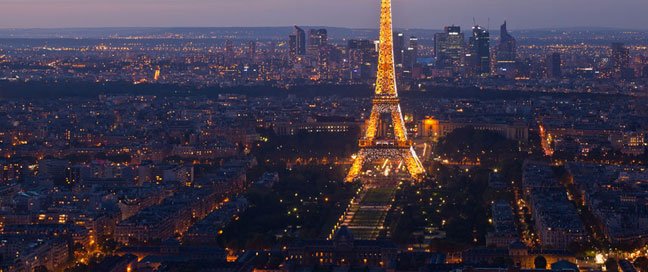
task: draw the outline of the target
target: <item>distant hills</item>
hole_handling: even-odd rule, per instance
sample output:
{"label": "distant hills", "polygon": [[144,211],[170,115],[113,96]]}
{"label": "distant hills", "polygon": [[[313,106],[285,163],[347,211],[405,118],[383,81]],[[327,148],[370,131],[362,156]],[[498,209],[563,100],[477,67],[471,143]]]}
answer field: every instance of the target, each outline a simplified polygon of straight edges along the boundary
{"label": "distant hills", "polygon": [[[0,38],[27,38],[50,39],[56,38],[79,39],[96,39],[142,37],[155,38],[202,38],[244,40],[284,40],[292,31],[292,26],[284,27],[163,27],[101,28],[40,28],[18,29],[0,29]],[[509,26],[514,34],[517,33],[529,38],[547,36],[562,32],[579,34],[594,33],[603,35],[608,34],[628,33],[641,34],[648,34],[647,30],[633,30],[597,27],[577,27],[549,29],[516,30],[513,26]],[[376,39],[378,35],[378,29],[362,29],[318,26],[301,26],[305,29],[316,28],[327,28],[330,37],[337,40],[348,39]],[[431,39],[441,29],[396,29],[396,31],[403,32],[410,36],[414,36]],[[498,35],[499,27],[492,27],[491,32],[492,37]]]}

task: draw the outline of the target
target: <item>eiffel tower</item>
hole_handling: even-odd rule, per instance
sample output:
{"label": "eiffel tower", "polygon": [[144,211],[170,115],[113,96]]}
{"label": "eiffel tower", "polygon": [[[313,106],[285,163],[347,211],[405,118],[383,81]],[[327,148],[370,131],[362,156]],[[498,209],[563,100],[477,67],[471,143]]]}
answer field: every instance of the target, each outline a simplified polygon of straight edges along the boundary
{"label": "eiffel tower", "polygon": [[[364,165],[384,159],[395,161],[403,161],[411,177],[415,179],[421,178],[424,173],[424,169],[413,147],[412,141],[408,139],[404,121],[402,114],[396,85],[394,63],[391,0],[382,0],[381,11],[379,54],[378,72],[372,110],[366,132],[363,138],[358,141],[360,149],[346,178],[349,182],[355,180],[361,172]],[[377,139],[378,125],[383,115],[390,115],[394,132],[393,137],[389,139]]]}

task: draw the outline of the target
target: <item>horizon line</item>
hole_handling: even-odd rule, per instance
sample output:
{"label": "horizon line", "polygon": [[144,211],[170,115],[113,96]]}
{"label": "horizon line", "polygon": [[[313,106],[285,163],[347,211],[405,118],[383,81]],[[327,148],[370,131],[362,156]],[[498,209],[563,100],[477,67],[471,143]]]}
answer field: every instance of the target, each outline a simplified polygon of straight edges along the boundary
{"label": "horizon line", "polygon": [[[287,25],[285,26],[112,26],[72,27],[68,26],[60,27],[0,27],[0,31],[4,31],[11,30],[15,31],[34,30],[68,30],[101,29],[181,29],[183,28],[206,29],[249,28],[291,28],[295,25]],[[648,28],[643,29],[637,28],[618,27],[612,26],[555,26],[553,27],[513,28],[513,31],[561,30],[573,29],[588,30],[586,29],[617,30],[644,31],[648,31]],[[361,30],[378,30],[378,27],[361,27],[339,26],[313,25],[302,25],[296,24],[296,25],[310,28],[315,27],[338,29]],[[433,31],[443,30],[445,26],[440,28],[404,27],[394,27],[394,29],[412,30]],[[498,30],[498,26],[492,29],[494,30]],[[450,24],[446,26],[454,25],[461,26],[456,24]]]}

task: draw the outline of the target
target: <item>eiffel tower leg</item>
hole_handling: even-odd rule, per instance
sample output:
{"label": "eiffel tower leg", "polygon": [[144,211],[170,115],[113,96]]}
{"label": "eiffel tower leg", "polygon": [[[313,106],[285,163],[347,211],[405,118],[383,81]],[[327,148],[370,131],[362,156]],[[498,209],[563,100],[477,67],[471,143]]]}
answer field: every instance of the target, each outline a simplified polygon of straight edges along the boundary
{"label": "eiffel tower leg", "polygon": [[379,110],[374,106],[371,113],[368,126],[366,131],[366,135],[365,138],[368,139],[374,139],[377,132],[378,122],[379,122],[380,114]]}
{"label": "eiffel tower leg", "polygon": [[361,150],[355,159],[347,176],[346,179],[347,182],[353,182],[360,172],[361,171],[366,158],[366,153],[362,150]]}
{"label": "eiffel tower leg", "polygon": [[391,115],[394,128],[394,133],[396,137],[397,140],[401,141],[405,141],[407,140],[405,128],[402,114],[399,106],[396,106],[396,109],[392,110]]}
{"label": "eiffel tower leg", "polygon": [[425,172],[425,171],[418,157],[412,147],[409,149],[403,149],[402,154],[403,159],[411,176],[415,179],[420,179]]}

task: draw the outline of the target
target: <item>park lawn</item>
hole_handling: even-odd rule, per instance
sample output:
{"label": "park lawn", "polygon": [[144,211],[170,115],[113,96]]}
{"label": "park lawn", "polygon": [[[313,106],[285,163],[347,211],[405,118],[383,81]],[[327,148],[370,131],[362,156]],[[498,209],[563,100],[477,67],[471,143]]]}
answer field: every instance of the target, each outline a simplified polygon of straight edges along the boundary
{"label": "park lawn", "polygon": [[367,193],[365,197],[363,198],[362,203],[365,204],[371,203],[372,204],[390,204],[395,195],[396,191],[395,189],[385,188],[377,188],[375,189],[370,189]]}
{"label": "park lawn", "polygon": [[383,220],[386,215],[386,212],[377,210],[361,210],[356,213],[351,221],[350,225],[353,226],[377,226],[377,227],[381,225]]}

